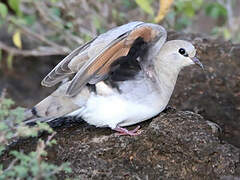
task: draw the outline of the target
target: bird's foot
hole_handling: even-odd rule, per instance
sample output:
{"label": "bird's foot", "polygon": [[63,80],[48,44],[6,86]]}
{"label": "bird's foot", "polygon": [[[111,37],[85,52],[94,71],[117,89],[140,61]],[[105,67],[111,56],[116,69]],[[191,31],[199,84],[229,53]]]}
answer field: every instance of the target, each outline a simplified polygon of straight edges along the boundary
{"label": "bird's foot", "polygon": [[112,130],[114,130],[118,132],[117,135],[127,135],[134,136],[142,134],[140,133],[142,132],[138,131],[140,128],[140,126],[138,126],[134,129],[132,130],[128,130],[124,128],[117,126],[117,127]]}

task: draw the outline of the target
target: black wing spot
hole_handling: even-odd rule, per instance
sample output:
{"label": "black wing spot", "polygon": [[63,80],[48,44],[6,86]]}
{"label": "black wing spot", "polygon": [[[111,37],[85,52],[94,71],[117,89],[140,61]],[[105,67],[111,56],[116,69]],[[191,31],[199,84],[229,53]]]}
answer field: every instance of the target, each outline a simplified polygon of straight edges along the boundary
{"label": "black wing spot", "polygon": [[36,117],[40,117],[37,112],[36,107],[34,107],[31,109],[31,113]]}
{"label": "black wing spot", "polygon": [[141,69],[138,59],[139,58],[143,57],[146,52],[147,48],[148,47],[146,42],[144,42],[143,38],[140,37],[136,39],[131,48],[127,56],[123,56],[117,59],[111,66],[108,78],[104,81],[108,84],[110,84],[113,88],[117,88],[116,87],[117,82],[122,81],[124,81],[134,79],[134,77],[138,74]]}

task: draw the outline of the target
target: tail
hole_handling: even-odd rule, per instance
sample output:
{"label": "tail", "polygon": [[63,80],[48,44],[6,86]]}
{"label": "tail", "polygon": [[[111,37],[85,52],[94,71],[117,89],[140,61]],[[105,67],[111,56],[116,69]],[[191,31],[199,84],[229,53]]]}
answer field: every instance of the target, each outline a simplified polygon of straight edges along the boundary
{"label": "tail", "polygon": [[87,88],[82,90],[81,93],[74,97],[72,97],[66,96],[66,92],[67,88],[70,83],[71,82],[67,82],[63,84],[56,90],[50,95],[44,99],[36,105],[31,109],[26,110],[24,116],[24,123],[29,124],[39,122],[49,122],[55,119],[66,115],[80,108],[85,102],[89,95],[89,92]]}

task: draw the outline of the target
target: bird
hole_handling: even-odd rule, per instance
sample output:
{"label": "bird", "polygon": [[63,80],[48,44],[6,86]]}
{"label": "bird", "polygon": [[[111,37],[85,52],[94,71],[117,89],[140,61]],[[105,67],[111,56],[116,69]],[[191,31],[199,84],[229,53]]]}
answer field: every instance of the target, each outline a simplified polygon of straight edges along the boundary
{"label": "bird", "polygon": [[143,121],[150,119],[163,111],[167,106],[174,89],[178,75],[182,68],[194,64],[196,64],[203,68],[203,66],[196,56],[196,49],[190,42],[182,40],[174,40],[166,41],[167,35],[165,28],[157,24],[135,21],[114,28],[100,35],[83,45],[77,48],[56,65],[56,67],[42,80],[41,84],[47,87],[51,87],[61,83],[55,91],[26,112],[26,123],[39,121],[40,122],[49,122],[60,117],[74,117],[81,118],[89,124],[98,127],[108,127],[116,131],[120,135],[128,135],[133,136],[140,135],[139,126],[132,130],[127,130],[127,126],[138,124]]}

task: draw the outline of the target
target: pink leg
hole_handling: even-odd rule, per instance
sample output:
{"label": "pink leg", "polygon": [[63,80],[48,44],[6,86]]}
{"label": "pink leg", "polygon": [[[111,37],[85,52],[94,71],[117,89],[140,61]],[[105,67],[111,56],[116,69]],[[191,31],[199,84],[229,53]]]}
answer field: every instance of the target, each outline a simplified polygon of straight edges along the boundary
{"label": "pink leg", "polygon": [[128,130],[124,128],[117,126],[117,127],[112,130],[114,130],[120,133],[117,133],[117,135],[127,135],[134,136],[142,134],[140,133],[142,132],[137,132],[140,128],[140,126],[138,126],[133,130]]}

